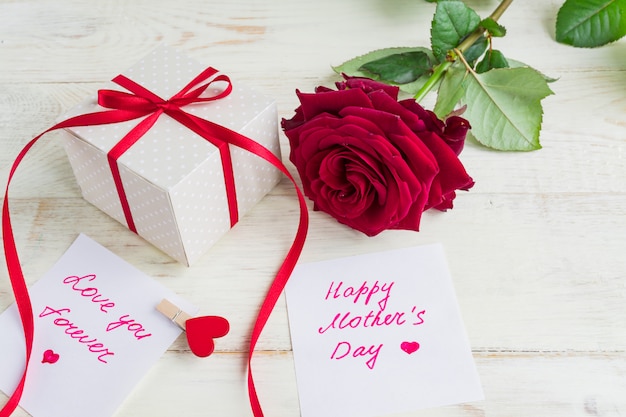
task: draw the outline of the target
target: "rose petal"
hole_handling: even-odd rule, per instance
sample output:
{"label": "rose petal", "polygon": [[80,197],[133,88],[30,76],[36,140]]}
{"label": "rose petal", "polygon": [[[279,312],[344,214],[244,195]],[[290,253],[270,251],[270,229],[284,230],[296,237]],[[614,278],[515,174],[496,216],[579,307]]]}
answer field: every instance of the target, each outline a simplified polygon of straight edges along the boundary
{"label": "rose petal", "polygon": [[427,129],[435,133],[444,139],[446,143],[450,146],[457,155],[460,154],[464,146],[467,132],[471,127],[467,120],[458,116],[451,116],[444,122],[438,119],[434,113],[424,109],[414,100],[404,100],[399,103],[404,107],[416,114],[425,121]]}
{"label": "rose petal", "polygon": [[441,136],[457,155],[461,153],[463,149],[466,137],[468,131],[471,127],[467,120],[458,116],[452,116],[445,120],[445,127]]}
{"label": "rose petal", "polygon": [[438,178],[442,185],[443,192],[446,193],[451,190],[459,189],[465,187],[474,182],[466,171],[463,165],[458,158],[456,154],[440,137],[433,133],[422,135],[422,139],[431,151],[437,160],[440,168]]}
{"label": "rose petal", "polygon": [[349,77],[344,75],[345,80],[344,86],[350,89],[360,89],[369,94],[370,93],[376,91],[381,91],[383,92],[395,101],[397,101],[398,95],[400,90],[399,87],[386,84],[368,78],[358,77]]}
{"label": "rose petal", "polygon": [[391,99],[387,94],[380,94],[380,92],[373,92],[369,96],[375,109],[399,116],[403,121],[412,131],[417,133],[426,129],[426,125],[425,121],[421,119],[419,115],[402,105],[398,101]]}
{"label": "rose petal", "polygon": [[401,118],[392,114],[373,109],[351,107],[343,110],[340,115],[345,117],[352,116],[368,120],[378,125],[384,131],[391,144],[401,151],[408,164],[414,171],[417,177],[425,182],[429,182],[428,178],[433,178],[439,169],[435,158],[429,149],[404,123]]}
{"label": "rose petal", "polygon": [[418,116],[422,120],[424,121],[426,130],[431,131],[438,133],[442,132],[444,127],[444,123],[440,120],[437,117],[433,112],[425,109],[418,103],[413,99],[406,99],[399,101],[399,104]]}
{"label": "rose petal", "polygon": [[337,114],[344,108],[348,106],[371,107],[371,103],[366,93],[359,89],[351,89],[349,90],[324,92],[316,93],[306,93],[296,92],[300,102],[305,121],[311,120],[316,116],[324,113]]}

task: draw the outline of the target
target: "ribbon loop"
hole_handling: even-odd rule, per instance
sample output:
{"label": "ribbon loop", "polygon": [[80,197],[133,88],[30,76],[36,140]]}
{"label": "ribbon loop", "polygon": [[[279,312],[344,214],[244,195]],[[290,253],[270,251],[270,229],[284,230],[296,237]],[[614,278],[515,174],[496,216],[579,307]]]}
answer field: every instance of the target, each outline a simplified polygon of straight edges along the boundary
{"label": "ribbon loop", "polygon": [[124,110],[141,113],[145,115],[155,111],[157,108],[157,103],[154,102],[147,98],[132,94],[120,91],[103,89],[98,91],[98,104],[103,107],[116,110]]}
{"label": "ribbon loop", "polygon": [[[103,107],[116,110],[123,110],[142,113],[146,115],[155,111],[159,108],[166,108],[170,111],[176,111],[187,105],[195,103],[202,103],[221,99],[229,95],[232,91],[232,82],[226,74],[219,74],[204,84],[198,85],[218,73],[214,68],[208,68],[167,101],[137,83],[122,75],[115,77],[112,81],[131,92],[126,92],[107,89],[98,90],[98,104]],[[212,96],[202,96],[213,84],[219,82],[227,83],[225,87]]]}

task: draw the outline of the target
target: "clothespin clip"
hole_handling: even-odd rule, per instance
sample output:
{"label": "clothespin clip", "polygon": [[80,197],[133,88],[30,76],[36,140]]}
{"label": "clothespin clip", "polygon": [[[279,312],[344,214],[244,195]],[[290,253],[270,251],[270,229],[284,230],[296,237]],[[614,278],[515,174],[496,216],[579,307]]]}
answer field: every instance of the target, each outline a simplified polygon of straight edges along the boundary
{"label": "clothespin clip", "polygon": [[177,306],[164,298],[157,306],[156,309],[167,318],[186,332],[187,339],[190,349],[196,356],[203,357],[209,356],[214,350],[214,339],[225,336],[229,331],[229,323],[225,318],[218,316],[206,316],[192,317]]}

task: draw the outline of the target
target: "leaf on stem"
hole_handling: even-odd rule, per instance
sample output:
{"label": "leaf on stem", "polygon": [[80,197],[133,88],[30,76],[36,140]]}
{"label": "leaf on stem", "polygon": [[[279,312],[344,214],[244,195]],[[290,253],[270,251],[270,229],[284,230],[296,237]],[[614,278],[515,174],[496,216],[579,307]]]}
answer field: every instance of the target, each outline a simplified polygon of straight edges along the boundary
{"label": "leaf on stem", "polygon": [[[339,65],[331,68],[337,73],[355,77],[366,77],[378,80],[379,76],[366,71],[359,69],[368,63],[391,55],[410,52],[422,52],[426,54],[431,62],[435,62],[436,60],[430,49],[423,47],[393,47],[375,50],[347,61]],[[406,84],[399,85],[400,89],[405,92],[414,95],[425,83],[428,78],[427,73],[414,81]]]}
{"label": "leaf on stem", "polygon": [[556,29],[556,41],[578,47],[598,47],[617,40],[626,35],[626,0],[566,0],[557,14]]}
{"label": "leaf on stem", "polygon": [[477,64],[475,69],[477,73],[483,73],[496,68],[505,68],[509,67],[508,61],[505,57],[501,51],[494,49],[487,52],[482,60]]}
{"label": "leaf on stem", "polygon": [[552,93],[543,76],[532,68],[504,68],[491,70],[482,74],[469,71],[465,79],[465,94],[462,100],[467,106],[467,110],[463,116],[469,120],[472,127],[471,134],[483,145],[499,150],[506,150],[527,151],[540,149],[539,136],[542,120],[543,112],[541,100]]}
{"label": "leaf on stem", "polygon": [[480,36],[463,54],[467,62],[473,63],[479,58],[480,58],[487,49],[489,45],[489,42],[487,38],[483,36]]}
{"label": "leaf on stem", "polygon": [[492,17],[487,17],[481,21],[480,26],[489,32],[490,35],[494,37],[504,37],[506,34],[506,28],[498,23]]}
{"label": "leaf on stem", "polygon": [[548,83],[557,82],[558,78],[551,77],[540,72],[533,68],[529,65],[520,61],[509,58],[507,58],[508,66],[510,68],[530,68],[540,73]]}
{"label": "leaf on stem", "polygon": [[465,93],[463,83],[467,73],[463,64],[457,62],[448,69],[442,80],[438,91],[436,103],[433,110],[436,115],[441,119],[444,118],[452,112]]}
{"label": "leaf on stem", "polygon": [[390,55],[367,63],[358,68],[359,71],[365,71],[377,75],[380,81],[386,82],[390,81],[399,84],[404,84],[412,82],[421,76],[432,71],[432,64],[428,55],[423,51],[411,51]]}
{"label": "leaf on stem", "polygon": [[431,45],[434,54],[440,62],[445,60],[447,53],[458,45],[462,40],[479,26],[481,19],[477,13],[472,9],[468,7],[461,1],[451,0],[448,1],[438,2],[431,26]]}

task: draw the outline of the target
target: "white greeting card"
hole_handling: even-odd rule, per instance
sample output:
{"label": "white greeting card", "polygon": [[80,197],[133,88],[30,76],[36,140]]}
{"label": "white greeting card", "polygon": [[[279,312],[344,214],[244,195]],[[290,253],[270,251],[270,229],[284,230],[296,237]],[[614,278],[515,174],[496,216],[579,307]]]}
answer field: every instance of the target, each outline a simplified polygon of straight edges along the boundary
{"label": "white greeting card", "polygon": [[[110,417],[140,379],[166,350],[181,332],[179,328],[155,310],[156,306],[164,297],[192,315],[197,311],[194,307],[86,236],[81,234],[50,271],[30,288],[35,327],[34,344],[23,395],[19,405],[34,417]],[[8,395],[13,392],[23,373],[25,354],[24,337],[16,306],[13,305],[0,315],[0,389]]]}
{"label": "white greeting card", "polygon": [[483,399],[483,392],[462,321],[452,283],[441,245],[423,246],[298,265],[286,287],[287,304],[302,417],[373,417]]}

